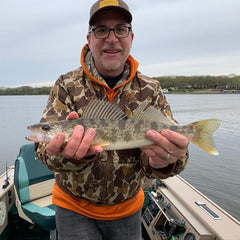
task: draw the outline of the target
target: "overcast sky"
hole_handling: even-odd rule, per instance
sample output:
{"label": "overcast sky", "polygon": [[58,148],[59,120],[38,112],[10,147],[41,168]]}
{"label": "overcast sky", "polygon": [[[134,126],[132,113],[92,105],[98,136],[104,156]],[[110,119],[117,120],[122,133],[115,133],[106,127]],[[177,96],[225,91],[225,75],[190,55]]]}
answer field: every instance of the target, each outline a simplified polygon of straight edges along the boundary
{"label": "overcast sky", "polygon": [[[126,0],[133,15],[133,29],[135,36],[131,53],[140,64],[139,70],[150,77],[166,75],[205,75],[240,74],[240,0],[136,0]],[[0,0],[0,86],[10,87],[28,85],[53,84],[60,75],[79,67],[80,52],[85,43],[88,26],[89,8],[95,0],[82,1],[78,0]]]}

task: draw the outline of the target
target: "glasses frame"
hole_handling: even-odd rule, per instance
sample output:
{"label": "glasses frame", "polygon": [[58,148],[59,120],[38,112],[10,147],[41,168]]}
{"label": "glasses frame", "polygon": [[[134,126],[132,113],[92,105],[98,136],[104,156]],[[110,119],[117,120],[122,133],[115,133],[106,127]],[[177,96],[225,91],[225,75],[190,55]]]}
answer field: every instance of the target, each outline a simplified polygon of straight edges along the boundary
{"label": "glasses frame", "polygon": [[[89,33],[94,32],[95,37],[98,39],[107,39],[109,36],[111,31],[113,31],[115,37],[118,38],[126,38],[128,37],[130,32],[132,31],[132,27],[130,26],[122,25],[118,25],[114,28],[110,28],[106,26],[98,26],[94,27],[89,30]],[[120,27],[118,26],[126,27],[128,30],[128,32],[126,36],[122,37],[120,37],[116,36],[116,31],[115,33],[116,27]],[[108,29],[108,33],[106,37],[97,37],[95,31],[98,28],[104,28]]]}

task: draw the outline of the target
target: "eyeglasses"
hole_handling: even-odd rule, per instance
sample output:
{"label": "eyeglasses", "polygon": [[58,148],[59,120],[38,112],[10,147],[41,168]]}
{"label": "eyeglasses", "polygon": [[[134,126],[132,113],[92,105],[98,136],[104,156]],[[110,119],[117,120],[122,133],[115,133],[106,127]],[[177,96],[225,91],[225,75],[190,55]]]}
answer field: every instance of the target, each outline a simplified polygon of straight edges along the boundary
{"label": "eyeglasses", "polygon": [[128,37],[129,33],[132,29],[130,26],[120,25],[118,25],[114,28],[109,28],[105,26],[103,26],[95,27],[89,30],[89,34],[90,32],[94,32],[95,37],[99,39],[105,39],[109,37],[111,31],[113,31],[116,38],[124,38]]}

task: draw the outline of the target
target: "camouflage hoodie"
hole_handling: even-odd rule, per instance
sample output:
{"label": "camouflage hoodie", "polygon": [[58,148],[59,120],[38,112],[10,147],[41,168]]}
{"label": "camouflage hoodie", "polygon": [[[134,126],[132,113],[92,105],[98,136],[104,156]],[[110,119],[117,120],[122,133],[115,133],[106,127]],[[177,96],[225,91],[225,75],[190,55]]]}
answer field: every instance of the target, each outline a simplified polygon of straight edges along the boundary
{"label": "camouflage hoodie", "polygon": [[[104,205],[109,204],[118,204],[131,198],[137,194],[143,182],[144,177],[153,178],[165,178],[177,174],[183,170],[186,164],[187,160],[178,160],[176,164],[173,164],[163,169],[152,169],[149,164],[147,155],[142,153],[140,149],[113,151],[104,151],[92,159],[83,159],[79,162],[74,159],[67,159],[59,155],[50,156],[45,152],[46,144],[36,144],[36,153],[39,159],[53,171],[54,171],[57,185],[66,193],[76,198],[84,199],[94,204]],[[81,67],[66,74],[59,77],[54,86],[50,94],[47,105],[42,116],[41,122],[48,121],[57,121],[65,119],[68,114],[72,111],[76,111],[81,116],[84,108],[90,100],[95,98],[108,100],[111,102],[124,106],[124,110],[129,117],[141,102],[147,101],[166,115],[172,117],[170,108],[162,91],[158,81],[155,81],[143,75],[137,71],[138,63],[131,55],[127,60],[122,78],[113,89],[109,88],[105,81],[97,72],[89,49],[86,44],[82,50],[81,59]]]}

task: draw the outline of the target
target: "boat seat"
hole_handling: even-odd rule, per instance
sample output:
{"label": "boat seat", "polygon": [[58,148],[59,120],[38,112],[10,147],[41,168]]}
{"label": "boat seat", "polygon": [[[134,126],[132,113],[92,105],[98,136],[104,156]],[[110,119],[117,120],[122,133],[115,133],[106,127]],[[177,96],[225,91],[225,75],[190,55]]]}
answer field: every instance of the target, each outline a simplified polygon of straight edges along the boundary
{"label": "boat seat", "polygon": [[35,224],[46,230],[53,230],[56,228],[55,219],[55,206],[52,202],[52,189],[55,181],[53,173],[38,159],[36,157],[34,149],[34,143],[26,144],[21,146],[19,154],[15,162],[14,182],[16,195],[16,204],[19,216],[24,219],[31,223]]}

